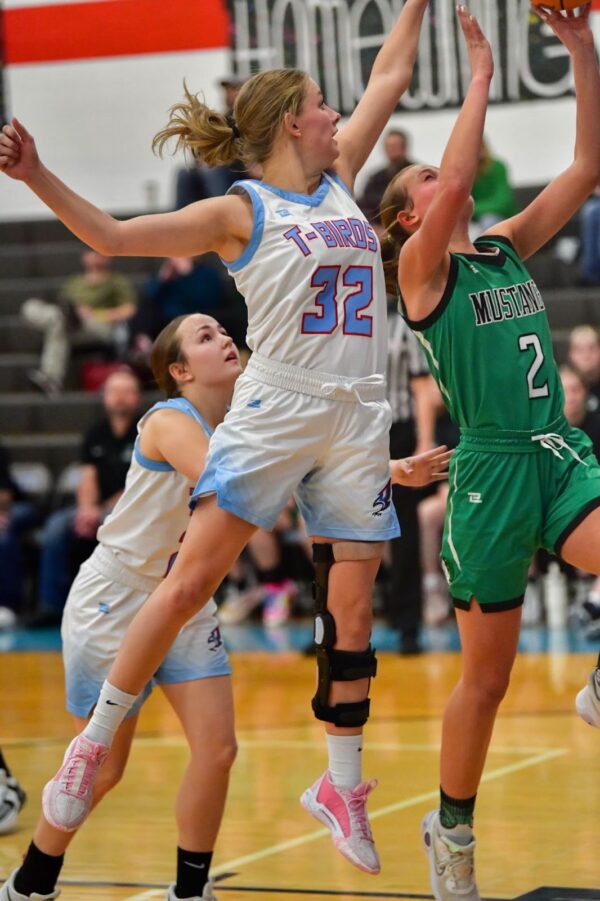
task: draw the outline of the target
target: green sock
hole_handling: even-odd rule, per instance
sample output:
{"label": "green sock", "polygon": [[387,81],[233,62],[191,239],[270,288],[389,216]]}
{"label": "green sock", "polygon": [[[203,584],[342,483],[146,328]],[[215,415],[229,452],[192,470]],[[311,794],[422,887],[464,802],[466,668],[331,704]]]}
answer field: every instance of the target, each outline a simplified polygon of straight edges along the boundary
{"label": "green sock", "polygon": [[440,786],[440,823],[444,829],[451,829],[459,825],[473,826],[474,809],[476,800],[476,795],[467,799],[455,799],[446,794]]}

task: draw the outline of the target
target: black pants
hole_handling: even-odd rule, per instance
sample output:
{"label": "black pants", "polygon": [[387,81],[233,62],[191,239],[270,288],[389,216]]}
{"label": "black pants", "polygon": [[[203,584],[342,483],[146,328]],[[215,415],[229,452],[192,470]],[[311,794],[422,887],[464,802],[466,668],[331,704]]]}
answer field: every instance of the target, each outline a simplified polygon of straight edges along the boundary
{"label": "black pants", "polygon": [[[419,490],[393,485],[393,502],[401,527],[402,536],[391,541],[392,560],[389,589],[386,595],[386,614],[391,626],[405,633],[417,631],[421,623],[422,607],[422,576],[420,554],[420,539],[417,506],[420,499]],[[414,452],[416,444],[416,432],[414,420],[394,422],[390,431],[390,452],[392,459],[410,456]]]}

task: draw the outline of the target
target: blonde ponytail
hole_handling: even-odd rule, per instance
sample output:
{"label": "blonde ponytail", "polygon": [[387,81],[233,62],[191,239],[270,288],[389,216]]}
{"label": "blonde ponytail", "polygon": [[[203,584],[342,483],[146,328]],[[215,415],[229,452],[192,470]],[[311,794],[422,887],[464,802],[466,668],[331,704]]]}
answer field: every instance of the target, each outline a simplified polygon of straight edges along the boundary
{"label": "blonde ponytail", "polygon": [[276,69],[257,73],[244,84],[237,95],[232,116],[212,110],[196,95],[192,94],[184,83],[185,99],[171,108],[169,122],[154,138],[152,147],[160,156],[166,143],[172,138],[176,139],[175,150],[186,149],[210,166],[228,165],[239,159],[248,164],[264,162],[271,154],[285,113],[296,115],[301,111],[310,77],[304,72],[296,69]]}
{"label": "blonde ponytail", "polygon": [[176,138],[175,150],[189,150],[195,158],[203,160],[209,166],[229,165],[242,156],[241,136],[237,127],[226,115],[210,108],[196,95],[191,93],[184,82],[185,99],[171,107],[169,123],[155,135],[152,144],[153,150],[161,156],[165,144],[172,138]]}

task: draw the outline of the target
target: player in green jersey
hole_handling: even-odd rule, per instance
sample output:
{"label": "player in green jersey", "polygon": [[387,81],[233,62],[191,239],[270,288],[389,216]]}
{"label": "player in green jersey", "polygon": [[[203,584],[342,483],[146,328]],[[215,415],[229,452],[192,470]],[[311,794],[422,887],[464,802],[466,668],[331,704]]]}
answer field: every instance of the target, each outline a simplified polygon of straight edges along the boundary
{"label": "player in green jersey", "polygon": [[[572,164],[521,213],[499,224],[473,244],[467,231],[473,207],[471,193],[482,138],[493,67],[492,51],[476,20],[461,6],[457,11],[467,43],[472,79],[439,169],[420,165],[405,169],[391,182],[382,201],[382,221],[388,232],[384,246],[393,258],[390,269],[399,286],[407,318],[422,343],[449,410],[461,430],[461,439],[450,466],[450,490],[442,553],[456,610],[463,652],[463,672],[444,713],[441,758],[441,806],[423,820],[423,837],[429,857],[432,884],[436,901],[480,901],[474,874],[473,810],[497,710],[507,688],[517,648],[523,597],[529,564],[538,547],[548,548],[579,568],[600,574],[600,466],[585,435],[567,423],[543,300],[522,261],[538,250],[569,220],[600,179],[600,79],[587,7],[578,15],[540,10],[537,14],[550,26],[572,57],[577,100],[576,146]],[[598,669],[578,697],[578,711],[593,725],[600,726],[600,679]]]}

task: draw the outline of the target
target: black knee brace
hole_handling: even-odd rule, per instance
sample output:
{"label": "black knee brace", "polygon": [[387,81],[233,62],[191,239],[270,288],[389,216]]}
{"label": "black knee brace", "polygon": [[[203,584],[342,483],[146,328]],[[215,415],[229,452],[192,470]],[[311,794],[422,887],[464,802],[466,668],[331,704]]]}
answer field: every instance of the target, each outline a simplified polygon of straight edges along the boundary
{"label": "black knee brace", "polygon": [[316,647],[318,674],[317,692],[312,700],[312,709],[317,719],[332,723],[339,727],[359,727],[365,724],[369,715],[370,701],[367,697],[363,701],[348,703],[340,703],[332,706],[328,703],[331,681],[353,681],[365,678],[371,678],[376,675],[377,663],[374,650],[370,646],[364,651],[359,652],[335,650],[336,634],[335,620],[327,608],[328,582],[330,569],[335,559],[332,544],[313,544],[313,558],[315,566],[315,580],[313,584],[313,595],[315,602],[314,638]]}

